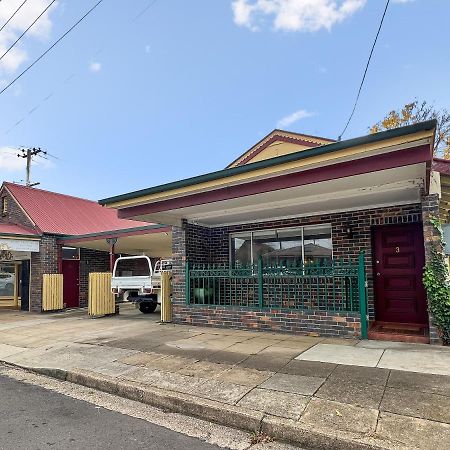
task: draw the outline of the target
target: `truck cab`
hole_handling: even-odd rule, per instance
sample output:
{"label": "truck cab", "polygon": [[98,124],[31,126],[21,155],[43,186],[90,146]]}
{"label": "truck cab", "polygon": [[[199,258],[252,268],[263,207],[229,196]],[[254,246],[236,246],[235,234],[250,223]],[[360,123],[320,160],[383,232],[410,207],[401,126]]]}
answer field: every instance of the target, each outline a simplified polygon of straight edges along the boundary
{"label": "truck cab", "polygon": [[161,259],[156,262],[154,269],[151,260],[148,256],[144,255],[139,256],[133,256],[119,257],[115,262],[111,282],[111,290],[115,295],[120,296],[125,300],[135,303],[143,313],[153,313],[156,309],[157,305],[161,303],[161,275],[162,271],[172,271],[172,261],[169,259]]}

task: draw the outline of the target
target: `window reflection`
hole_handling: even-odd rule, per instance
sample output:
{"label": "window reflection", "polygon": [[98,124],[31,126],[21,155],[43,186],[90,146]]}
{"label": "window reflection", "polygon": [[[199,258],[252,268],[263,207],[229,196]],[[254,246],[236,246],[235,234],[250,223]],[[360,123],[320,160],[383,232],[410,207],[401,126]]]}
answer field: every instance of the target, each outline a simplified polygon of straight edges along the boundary
{"label": "window reflection", "polygon": [[313,263],[320,264],[330,260],[332,256],[331,230],[327,227],[315,228],[309,228],[305,227],[304,232],[304,255],[306,264]]}
{"label": "window reflection", "polygon": [[15,280],[15,268],[14,264],[0,263],[0,296],[5,296],[12,297],[14,296]]}
{"label": "window reflection", "polygon": [[332,242],[330,225],[315,226],[253,231],[247,234],[241,233],[232,235],[230,240],[231,248],[231,263],[233,267],[241,267],[256,263],[261,256],[264,266],[277,265],[299,265],[303,263],[308,264],[323,264],[332,259]]}
{"label": "window reflection", "polygon": [[234,267],[238,268],[243,267],[248,267],[251,263],[252,258],[251,241],[251,236],[250,234],[247,236],[232,237],[231,248],[232,253],[231,258],[233,262]]}

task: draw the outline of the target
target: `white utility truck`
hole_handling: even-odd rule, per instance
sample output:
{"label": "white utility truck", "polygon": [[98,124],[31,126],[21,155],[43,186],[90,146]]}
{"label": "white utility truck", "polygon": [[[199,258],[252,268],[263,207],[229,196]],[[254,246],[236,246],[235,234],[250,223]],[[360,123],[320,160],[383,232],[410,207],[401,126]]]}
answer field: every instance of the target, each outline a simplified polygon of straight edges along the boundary
{"label": "white utility truck", "polygon": [[161,271],[172,271],[172,261],[168,259],[161,259],[156,262],[153,271],[152,262],[148,256],[142,255],[140,256],[133,256],[119,257],[115,262],[111,282],[111,292],[118,296],[122,295],[123,299],[135,303],[139,308],[142,313],[152,313],[156,310],[157,305],[161,303]]}

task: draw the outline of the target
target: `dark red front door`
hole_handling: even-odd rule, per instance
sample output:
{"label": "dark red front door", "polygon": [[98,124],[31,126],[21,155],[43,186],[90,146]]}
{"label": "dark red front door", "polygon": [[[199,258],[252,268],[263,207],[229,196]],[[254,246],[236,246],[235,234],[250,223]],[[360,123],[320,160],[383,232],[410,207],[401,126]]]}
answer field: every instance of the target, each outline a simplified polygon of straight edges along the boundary
{"label": "dark red front door", "polygon": [[422,281],[424,258],[423,232],[420,224],[382,226],[374,228],[374,276],[375,298],[375,313],[377,321],[390,322],[424,324],[428,321],[425,290]]}
{"label": "dark red front door", "polygon": [[62,260],[63,284],[63,292],[64,302],[67,308],[75,307],[79,307],[79,260]]}

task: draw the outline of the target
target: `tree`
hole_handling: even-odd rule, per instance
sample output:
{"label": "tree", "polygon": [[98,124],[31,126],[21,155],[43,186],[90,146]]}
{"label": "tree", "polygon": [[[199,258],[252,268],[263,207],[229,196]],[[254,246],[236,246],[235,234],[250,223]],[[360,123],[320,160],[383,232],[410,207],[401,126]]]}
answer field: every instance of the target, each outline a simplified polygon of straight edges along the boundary
{"label": "tree", "polygon": [[420,101],[416,100],[403,106],[402,109],[390,111],[385,117],[370,128],[370,133],[374,133],[420,122],[432,119],[436,119],[437,123],[434,151],[434,155],[446,159],[450,159],[450,113],[445,109],[436,109],[425,101]]}

